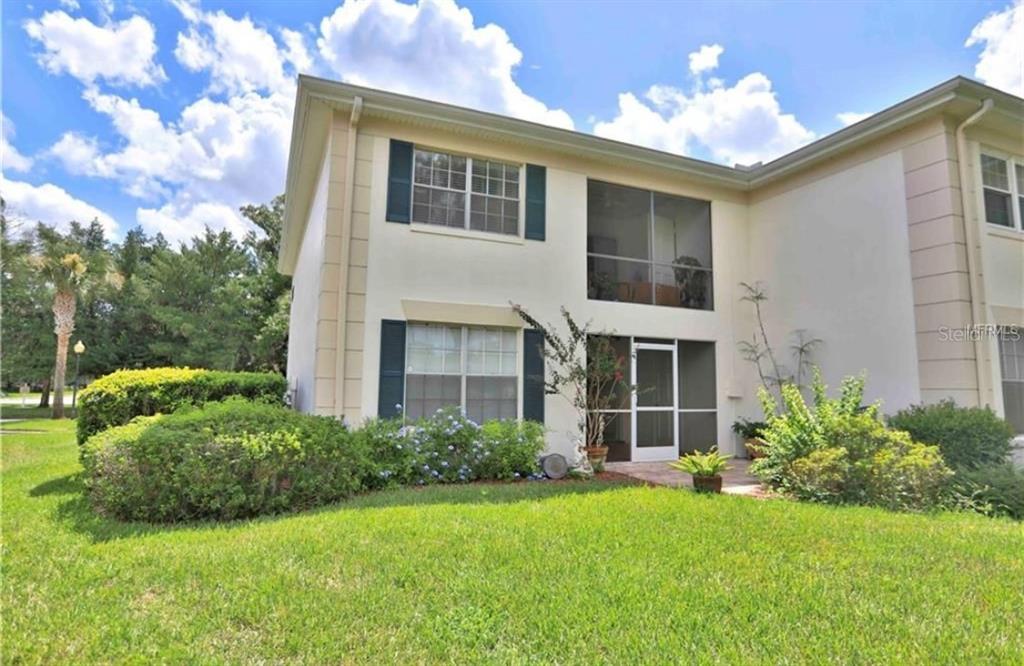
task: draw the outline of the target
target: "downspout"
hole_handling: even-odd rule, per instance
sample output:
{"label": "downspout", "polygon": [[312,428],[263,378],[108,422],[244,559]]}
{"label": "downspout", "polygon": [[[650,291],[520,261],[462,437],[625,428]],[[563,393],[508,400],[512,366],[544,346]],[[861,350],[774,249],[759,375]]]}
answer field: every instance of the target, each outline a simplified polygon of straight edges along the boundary
{"label": "downspout", "polygon": [[[978,122],[994,105],[992,98],[985,98],[978,110],[962,122],[956,129],[957,155],[963,223],[966,246],[966,254],[972,318],[975,328],[983,325],[985,317],[981,301],[982,291],[978,273],[980,261],[976,254],[979,241],[976,234],[977,226],[970,217],[970,212],[974,210],[973,202],[968,198],[967,189],[970,174],[967,167],[968,153],[965,132],[971,126]],[[974,330],[972,335],[975,357],[975,367],[978,390],[979,406],[985,406],[987,402],[988,390],[987,374],[984,367],[984,341],[980,330]]]}

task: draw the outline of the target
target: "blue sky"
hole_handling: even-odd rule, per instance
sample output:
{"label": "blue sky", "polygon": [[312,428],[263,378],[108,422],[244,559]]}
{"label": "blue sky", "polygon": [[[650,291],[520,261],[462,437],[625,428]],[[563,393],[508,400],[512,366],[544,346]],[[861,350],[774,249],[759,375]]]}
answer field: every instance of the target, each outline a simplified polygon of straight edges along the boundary
{"label": "blue sky", "polygon": [[4,3],[2,20],[3,78],[3,193],[13,217],[58,225],[98,215],[116,237],[135,225],[183,241],[207,225],[244,233],[237,206],[267,200],[282,190],[295,75],[299,71],[433,98],[607,136],[728,164],[771,159],[960,73],[1024,95],[1024,6],[1021,1],[942,3],[621,3],[605,2],[485,3],[432,0],[401,4],[393,0],[330,2],[238,2],[54,0]]}

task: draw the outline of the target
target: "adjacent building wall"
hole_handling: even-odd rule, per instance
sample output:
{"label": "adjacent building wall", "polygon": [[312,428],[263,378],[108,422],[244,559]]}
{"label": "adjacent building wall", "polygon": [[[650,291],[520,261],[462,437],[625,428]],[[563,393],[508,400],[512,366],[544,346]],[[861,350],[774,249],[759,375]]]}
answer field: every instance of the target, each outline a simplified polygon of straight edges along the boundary
{"label": "adjacent building wall", "polygon": [[749,280],[763,283],[769,299],[762,307],[777,356],[793,370],[795,366],[789,352],[793,331],[804,328],[807,336],[822,340],[812,359],[821,368],[826,382],[834,388],[844,376],[867,372],[867,400],[881,399],[889,412],[920,400],[909,248],[902,159],[898,150],[807,179],[790,189],[778,188],[750,204]]}

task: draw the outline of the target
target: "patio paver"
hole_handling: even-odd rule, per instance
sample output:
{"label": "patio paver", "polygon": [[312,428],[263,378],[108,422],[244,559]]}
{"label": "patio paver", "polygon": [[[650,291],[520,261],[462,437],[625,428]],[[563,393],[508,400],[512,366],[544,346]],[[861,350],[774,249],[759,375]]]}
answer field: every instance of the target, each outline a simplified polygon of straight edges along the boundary
{"label": "patio paver", "polygon": [[[604,465],[608,471],[620,473],[651,484],[673,487],[692,487],[692,480],[689,474],[670,468],[667,462],[615,462]],[[770,495],[757,478],[749,473],[750,460],[742,459],[734,459],[729,462],[731,468],[723,473],[723,493],[761,498],[765,498]]]}

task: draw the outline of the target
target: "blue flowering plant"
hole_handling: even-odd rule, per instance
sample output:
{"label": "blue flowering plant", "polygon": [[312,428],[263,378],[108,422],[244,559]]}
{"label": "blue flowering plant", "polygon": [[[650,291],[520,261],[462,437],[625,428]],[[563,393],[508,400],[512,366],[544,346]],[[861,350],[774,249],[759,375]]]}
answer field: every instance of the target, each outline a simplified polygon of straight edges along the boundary
{"label": "blue flowering plant", "polygon": [[371,420],[355,434],[362,437],[378,469],[367,482],[368,487],[378,488],[394,485],[425,485],[439,483],[463,483],[480,480],[508,480],[540,478],[538,458],[544,446],[543,425],[512,420],[493,420],[481,425],[466,417],[459,408],[451,407],[439,410],[430,416],[409,423],[401,419]]}

